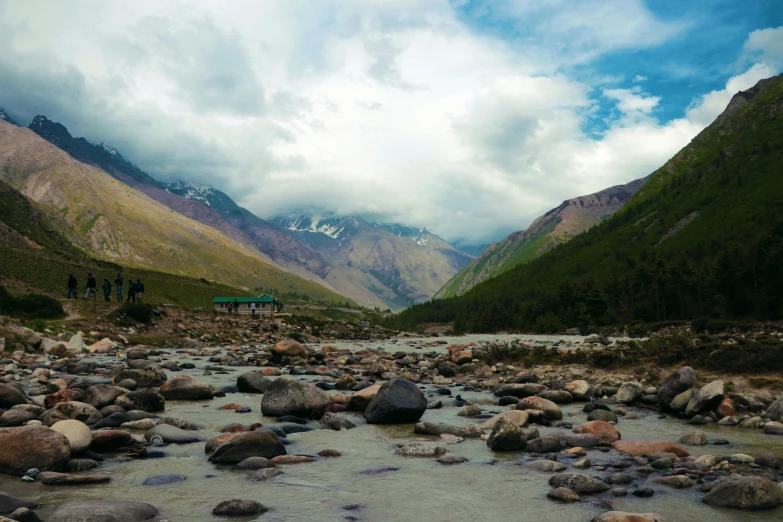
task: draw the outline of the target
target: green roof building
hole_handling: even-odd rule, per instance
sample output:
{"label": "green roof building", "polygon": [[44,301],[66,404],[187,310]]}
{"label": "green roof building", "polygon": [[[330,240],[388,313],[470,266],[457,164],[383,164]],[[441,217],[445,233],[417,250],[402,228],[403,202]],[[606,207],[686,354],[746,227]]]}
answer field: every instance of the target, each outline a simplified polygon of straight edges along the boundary
{"label": "green roof building", "polygon": [[213,300],[214,309],[219,312],[232,313],[236,313],[246,315],[256,315],[269,317],[273,317],[275,312],[281,312],[284,304],[275,298],[266,294],[254,297],[215,297]]}

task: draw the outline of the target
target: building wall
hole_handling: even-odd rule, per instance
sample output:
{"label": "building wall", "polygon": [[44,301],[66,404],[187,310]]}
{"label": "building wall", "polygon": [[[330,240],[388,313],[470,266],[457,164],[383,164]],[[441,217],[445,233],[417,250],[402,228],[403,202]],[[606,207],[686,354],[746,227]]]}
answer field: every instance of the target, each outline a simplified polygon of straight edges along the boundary
{"label": "building wall", "polygon": [[[274,314],[274,304],[270,303],[256,303],[256,315],[259,316],[272,317]],[[251,315],[252,310],[249,307],[251,303],[239,303],[239,309],[238,314],[243,315]],[[226,313],[228,312],[227,303],[215,303],[213,308],[217,311]],[[237,313],[236,311],[232,311],[232,313]]]}

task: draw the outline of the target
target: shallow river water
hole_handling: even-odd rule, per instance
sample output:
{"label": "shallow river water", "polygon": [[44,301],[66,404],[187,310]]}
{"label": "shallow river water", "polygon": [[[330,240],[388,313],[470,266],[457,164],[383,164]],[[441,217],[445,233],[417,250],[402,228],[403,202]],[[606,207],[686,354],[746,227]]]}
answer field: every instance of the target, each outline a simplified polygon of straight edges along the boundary
{"label": "shallow river water", "polygon": [[[210,511],[221,501],[232,498],[254,499],[271,509],[258,517],[231,519],[282,521],[296,520],[339,521],[350,515],[365,521],[418,520],[437,522],[486,520],[587,521],[604,510],[595,504],[599,498],[612,502],[616,509],[634,512],[658,512],[671,521],[764,521],[783,520],[783,509],[755,512],[715,509],[700,502],[703,495],[696,489],[676,490],[638,479],[631,487],[644,484],[656,490],[653,498],[614,498],[606,493],[597,497],[583,496],[580,504],[560,504],[547,499],[549,473],[534,472],[519,465],[517,461],[530,457],[523,452],[492,453],[483,440],[471,439],[447,447],[450,455],[466,456],[470,462],[446,467],[431,459],[395,456],[395,443],[422,441],[435,441],[437,437],[414,435],[412,425],[364,426],[338,432],[324,429],[289,435],[288,453],[314,455],[325,448],[341,451],[342,457],[320,459],[312,463],[281,466],[284,474],[264,483],[247,481],[246,472],[208,463],[203,443],[164,446],[165,458],[116,463],[108,460],[91,473],[109,474],[113,480],[106,485],[59,487],[25,483],[14,477],[0,475],[0,490],[42,504],[36,511],[44,521],[58,504],[77,499],[111,499],[145,501],[161,510],[160,520],[195,521],[215,520]],[[207,402],[167,402],[165,415],[180,417],[203,425],[200,435],[207,439],[219,433],[221,427],[232,422],[274,424],[276,420],[260,416],[261,395],[233,394]],[[746,453],[754,456],[767,451],[783,454],[783,439],[751,430],[713,425],[702,426],[709,439],[728,439],[731,445],[688,447],[692,455]],[[628,408],[639,416],[638,420],[620,419],[617,427],[625,439],[664,439],[673,441],[694,428],[677,419],[660,419],[648,410]],[[464,425],[477,422],[457,416],[458,409],[450,397],[442,397],[444,408],[427,410],[422,420]],[[186,374],[219,387],[235,384],[237,375],[250,368],[227,368],[229,373],[203,376],[201,368],[168,375]],[[463,398],[479,402],[485,412],[494,413],[504,409],[491,404],[491,393],[463,392]],[[182,482],[159,486],[143,486],[145,479],[162,474],[181,474],[188,478]],[[564,418],[577,425],[586,421],[582,403],[563,406]],[[593,464],[617,459],[619,454],[592,450],[587,453]],[[216,409],[230,402],[250,406],[254,412],[243,414]],[[391,350],[414,348],[404,343],[363,343],[364,348],[384,346]],[[194,362],[199,368],[209,365],[206,358],[187,358],[172,354],[173,360]],[[376,475],[362,475],[360,471],[387,466],[400,469]],[[609,472],[583,471],[599,477]],[[425,386],[425,394],[432,395],[433,386]],[[544,343],[558,338],[536,337]],[[353,343],[328,343],[351,347]],[[539,427],[542,434],[553,430]],[[467,342],[465,337],[453,341]],[[318,378],[300,377],[312,381]]]}

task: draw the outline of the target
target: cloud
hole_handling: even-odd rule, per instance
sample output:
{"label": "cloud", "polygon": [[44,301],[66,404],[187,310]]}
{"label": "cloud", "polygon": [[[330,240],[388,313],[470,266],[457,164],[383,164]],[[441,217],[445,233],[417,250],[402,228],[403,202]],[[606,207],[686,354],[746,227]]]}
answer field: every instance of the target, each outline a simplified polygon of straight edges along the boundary
{"label": "cloud", "polygon": [[[694,92],[691,105],[669,121],[658,121],[667,95],[652,89],[660,80],[600,69],[600,61],[676,41],[690,26],[687,20],[657,16],[639,0],[522,2],[507,0],[405,0],[377,2],[287,0],[190,3],[183,0],[119,2],[0,2],[0,105],[23,121],[42,113],[93,141],[108,141],[154,176],[213,184],[264,218],[308,208],[322,213],[361,214],[427,228],[449,240],[483,243],[527,226],[533,218],[564,200],[644,176],[663,164],[723,110],[733,93],[779,71],[779,29],[750,32],[736,74],[710,92]],[[597,118],[603,123],[599,133],[587,132]]]}

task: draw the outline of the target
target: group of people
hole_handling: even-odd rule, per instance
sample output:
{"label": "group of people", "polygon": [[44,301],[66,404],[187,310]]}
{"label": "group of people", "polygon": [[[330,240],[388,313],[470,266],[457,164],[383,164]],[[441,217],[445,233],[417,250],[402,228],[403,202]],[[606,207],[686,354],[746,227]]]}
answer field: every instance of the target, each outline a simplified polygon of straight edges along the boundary
{"label": "group of people", "polygon": [[[142,302],[145,289],[144,285],[139,278],[135,283],[130,279],[127,296],[127,302]],[[89,299],[90,295],[97,301],[97,281],[95,276],[88,271],[86,289],[84,299]],[[72,296],[78,300],[78,281],[73,274],[69,274],[68,281],[68,300]],[[116,290],[116,302],[123,302],[123,287],[124,281],[121,273],[117,273],[114,283]],[[104,301],[110,302],[112,284],[108,278],[104,278],[103,287]]]}

